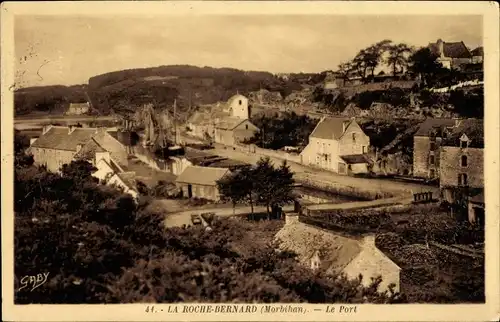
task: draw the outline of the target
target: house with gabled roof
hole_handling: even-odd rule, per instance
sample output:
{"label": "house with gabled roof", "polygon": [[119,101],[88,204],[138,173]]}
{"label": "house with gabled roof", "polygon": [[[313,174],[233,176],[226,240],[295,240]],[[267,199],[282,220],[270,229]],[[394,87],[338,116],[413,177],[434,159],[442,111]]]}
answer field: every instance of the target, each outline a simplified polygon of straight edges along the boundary
{"label": "house with gabled roof", "polygon": [[[64,164],[68,164],[75,160],[84,160],[89,162],[94,165],[98,170],[92,175],[101,180],[107,181],[109,179],[136,197],[137,193],[134,184],[128,179],[131,175],[125,171],[128,164],[126,148],[103,128],[86,128],[54,126],[45,126],[40,137],[31,140],[27,153],[33,155],[35,165],[42,165],[46,167],[48,171],[55,172],[59,172],[61,168]],[[115,175],[116,179],[112,179]]]}
{"label": "house with gabled roof", "polygon": [[483,63],[484,57],[484,50],[482,46],[471,51],[472,57],[472,63],[475,64],[479,64]]}
{"label": "house with gabled roof", "polygon": [[428,47],[431,51],[433,53],[438,56],[437,61],[441,63],[444,67],[449,69],[453,68],[457,69],[464,65],[472,63],[473,56],[463,41],[457,42],[445,42],[441,39],[437,39],[436,43],[430,43]]}
{"label": "house with gabled roof", "polygon": [[347,174],[359,172],[365,172],[367,168],[367,163],[360,167],[352,165],[355,165],[349,161],[353,160],[357,163],[361,158],[368,161],[367,154],[370,143],[370,139],[364,132],[354,118],[334,117],[323,117],[316,126],[309,137],[309,142],[305,149],[301,152],[302,163],[343,174]]}
{"label": "house with gabled roof", "polygon": [[321,271],[328,275],[344,274],[349,279],[357,279],[361,273],[363,277],[362,282],[363,286],[369,286],[372,278],[382,277],[382,281],[377,290],[382,292],[389,289],[389,285],[393,284],[396,292],[400,291],[400,278],[401,268],[379,249],[375,246],[375,236],[369,234],[360,239],[345,237],[324,229],[300,222],[298,214],[294,213],[285,213],[285,224],[275,236],[280,249],[296,253],[299,263],[316,271]]}
{"label": "house with gabled roof", "polygon": [[176,178],[176,185],[182,195],[188,198],[201,198],[216,201],[220,200],[220,194],[217,183],[220,180],[231,171],[227,168],[206,167],[200,166],[189,166]]}
{"label": "house with gabled roof", "polygon": [[255,133],[259,131],[257,127],[247,119],[243,119],[235,117],[227,117],[217,120],[214,126],[214,142],[225,145],[232,146],[238,143],[244,142],[246,139],[250,139]]}

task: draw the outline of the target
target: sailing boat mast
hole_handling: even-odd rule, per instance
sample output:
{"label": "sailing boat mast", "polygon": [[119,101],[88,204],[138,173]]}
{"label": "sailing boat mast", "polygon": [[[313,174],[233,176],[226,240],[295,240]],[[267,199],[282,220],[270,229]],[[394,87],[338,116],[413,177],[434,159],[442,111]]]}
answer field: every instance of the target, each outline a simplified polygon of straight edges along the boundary
{"label": "sailing boat mast", "polygon": [[177,137],[178,133],[177,132],[176,111],[176,99],[174,99],[174,115],[173,119],[174,129],[174,145],[177,145],[178,143]]}

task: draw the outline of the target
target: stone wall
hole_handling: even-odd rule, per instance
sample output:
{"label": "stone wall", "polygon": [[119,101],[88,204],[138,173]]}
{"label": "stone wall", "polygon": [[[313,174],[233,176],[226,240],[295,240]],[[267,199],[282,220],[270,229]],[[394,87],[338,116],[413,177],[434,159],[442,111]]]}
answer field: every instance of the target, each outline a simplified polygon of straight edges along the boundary
{"label": "stone wall", "polygon": [[[461,173],[467,174],[467,178],[468,186],[472,188],[480,188],[484,187],[484,160],[483,149],[473,148],[462,149],[459,147],[447,147],[442,147],[440,170],[440,183],[441,187],[449,187],[458,186],[458,175]],[[467,156],[467,166],[462,168],[461,161],[461,156]]]}

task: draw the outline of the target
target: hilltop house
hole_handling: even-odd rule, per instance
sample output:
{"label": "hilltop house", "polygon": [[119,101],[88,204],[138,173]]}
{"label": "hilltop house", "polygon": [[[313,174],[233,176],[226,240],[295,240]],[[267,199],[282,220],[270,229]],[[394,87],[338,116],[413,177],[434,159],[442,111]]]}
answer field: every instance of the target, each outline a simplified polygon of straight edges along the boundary
{"label": "hilltop house", "polygon": [[65,113],[65,115],[80,115],[88,113],[90,109],[90,103],[88,102],[84,102],[86,103],[70,103],[69,106],[68,110]]}
{"label": "hilltop house", "polygon": [[389,285],[393,283],[395,292],[400,291],[400,276],[401,268],[376,247],[374,236],[366,236],[362,241],[337,235],[329,231],[299,222],[297,213],[286,213],[285,218],[285,225],[275,236],[281,249],[296,252],[300,263],[314,270],[319,270],[332,275],[343,274],[350,279],[356,279],[361,273],[363,277],[362,284],[369,287],[372,278],[382,277],[382,281],[377,290],[381,292],[389,289]]}
{"label": "hilltop house", "polygon": [[440,119],[428,118],[422,123],[417,131],[414,135],[413,150],[413,175],[420,178],[433,179],[439,178],[439,165],[440,147],[445,129],[456,125],[458,121],[451,119]]}
{"label": "hilltop house", "polygon": [[457,69],[464,65],[472,63],[473,55],[462,41],[458,42],[445,42],[439,38],[436,43],[430,43],[429,48],[431,52],[438,56],[437,61],[441,63],[444,67],[449,69],[453,68]]}
{"label": "hilltop house", "polygon": [[192,135],[204,139],[210,138],[213,142],[231,146],[252,137],[259,129],[249,121],[250,113],[248,102],[248,98],[240,94],[236,94],[225,103],[212,106],[210,111],[204,112],[196,112],[189,120],[187,125]]}
{"label": "hilltop house", "polygon": [[475,64],[482,64],[484,59],[484,51],[483,47],[478,47],[471,52],[472,56],[472,63]]}
{"label": "hilltop house", "polygon": [[441,148],[440,163],[440,188],[444,199],[449,202],[454,202],[456,198],[461,198],[454,194],[459,190],[465,190],[469,205],[469,221],[475,222],[484,220],[484,144],[483,124],[482,120],[468,119],[460,122],[455,128],[451,129],[444,140]]}
{"label": "hilltop house", "polygon": [[227,168],[206,167],[198,166],[189,166],[176,178],[176,185],[182,194],[184,196],[188,198],[201,198],[216,201],[220,200],[220,194],[216,183],[231,171]]}
{"label": "hilltop house", "polygon": [[134,172],[127,172],[123,169],[128,165],[128,155],[124,146],[103,128],[87,128],[51,126],[45,126],[40,137],[31,140],[27,153],[32,154],[36,165],[42,165],[46,166],[47,170],[53,172],[59,172],[61,167],[65,164],[68,164],[74,160],[84,160],[88,161],[96,167],[97,171],[92,175],[101,180],[105,180],[110,184],[116,184],[135,197],[137,194],[132,178]]}
{"label": "hilltop house", "polygon": [[354,118],[350,119],[346,118],[323,117],[314,129],[309,137],[309,143],[301,153],[301,159],[303,164],[314,166],[343,174],[358,173],[363,173],[368,171],[369,160],[367,156],[370,139],[363,131]]}

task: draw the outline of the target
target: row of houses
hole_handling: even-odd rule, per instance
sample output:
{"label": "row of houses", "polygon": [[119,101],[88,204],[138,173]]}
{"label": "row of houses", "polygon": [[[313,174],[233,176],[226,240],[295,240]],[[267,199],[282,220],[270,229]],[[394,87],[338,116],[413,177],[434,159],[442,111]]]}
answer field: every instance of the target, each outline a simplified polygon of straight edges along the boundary
{"label": "row of houses", "polygon": [[136,198],[138,194],[135,182],[135,173],[127,171],[128,161],[128,154],[124,145],[120,142],[105,128],[82,128],[72,126],[68,127],[48,125],[43,128],[41,135],[37,138],[31,139],[27,153],[33,155],[35,165],[41,166],[45,166],[47,170],[56,173],[60,172],[62,166],[76,160],[84,160],[90,162],[97,170],[92,175],[100,180],[105,182],[110,185],[114,185],[120,187],[124,192],[129,194]]}

